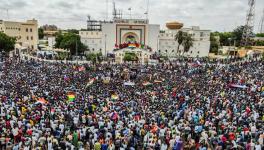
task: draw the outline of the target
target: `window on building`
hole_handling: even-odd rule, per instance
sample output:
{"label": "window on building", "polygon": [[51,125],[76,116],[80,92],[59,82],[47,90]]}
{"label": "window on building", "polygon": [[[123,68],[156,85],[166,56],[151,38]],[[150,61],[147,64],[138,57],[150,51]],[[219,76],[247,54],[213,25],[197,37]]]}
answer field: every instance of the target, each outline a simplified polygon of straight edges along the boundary
{"label": "window on building", "polygon": [[20,31],[20,28],[18,28],[18,31]]}
{"label": "window on building", "polygon": [[94,49],[93,47],[92,51],[96,50]]}
{"label": "window on building", "polygon": [[200,54],[200,51],[196,52],[199,54]]}
{"label": "window on building", "polygon": [[26,32],[28,32],[28,28],[26,28]]}
{"label": "window on building", "polygon": [[34,49],[34,46],[32,44],[31,48]]}
{"label": "window on building", "polygon": [[192,54],[192,51],[189,52]]}
{"label": "window on building", "polygon": [[32,28],[30,28],[30,32],[32,32]]}
{"label": "window on building", "polygon": [[33,40],[33,36],[31,36],[31,40]]}
{"label": "window on building", "polygon": [[27,35],[27,40],[29,40],[29,37]]}
{"label": "window on building", "polygon": [[204,35],[204,33],[202,32],[200,32],[200,37],[203,37]]}

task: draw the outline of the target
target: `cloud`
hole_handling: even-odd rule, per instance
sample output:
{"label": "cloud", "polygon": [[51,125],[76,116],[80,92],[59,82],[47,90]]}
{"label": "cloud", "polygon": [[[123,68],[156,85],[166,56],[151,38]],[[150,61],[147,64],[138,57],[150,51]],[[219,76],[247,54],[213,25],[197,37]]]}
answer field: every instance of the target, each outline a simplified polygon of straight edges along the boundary
{"label": "cloud", "polygon": [[[183,22],[186,27],[191,26],[201,26],[201,28],[221,31],[232,31],[236,26],[244,24],[246,19],[246,13],[249,7],[247,1],[248,0],[149,0],[149,15],[150,23],[159,24],[164,28],[166,22],[175,20]],[[86,28],[86,23],[87,15],[91,15],[95,19],[102,20],[106,19],[107,14],[106,9],[106,0],[28,0],[0,0],[0,19],[7,19],[5,8],[9,8],[9,18],[13,20],[24,20],[34,18],[38,19],[40,25],[45,24],[55,24],[62,28]],[[130,12],[128,8],[132,8],[131,13],[138,18],[145,18],[144,12],[145,13],[147,9],[147,0],[115,0],[117,9],[121,9],[125,17],[130,17]],[[263,9],[264,3],[263,1],[257,1],[256,6],[255,28],[257,29]],[[112,0],[108,0],[108,18],[112,17],[112,11],[113,7]]]}

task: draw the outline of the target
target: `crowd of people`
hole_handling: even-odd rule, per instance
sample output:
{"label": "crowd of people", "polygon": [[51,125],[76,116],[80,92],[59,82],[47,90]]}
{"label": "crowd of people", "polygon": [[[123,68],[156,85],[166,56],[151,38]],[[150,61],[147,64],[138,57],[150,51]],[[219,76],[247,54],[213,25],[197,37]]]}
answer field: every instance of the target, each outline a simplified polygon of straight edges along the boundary
{"label": "crowd of people", "polygon": [[[154,65],[120,65],[114,64],[78,65],[71,64],[38,62],[30,60],[26,61],[11,59],[6,61],[2,67],[0,74],[0,149],[13,150],[61,150],[93,150],[139,150],[143,149],[150,150],[196,150],[217,150],[232,149],[259,150],[263,149],[264,129],[264,62],[260,60],[245,61],[227,64],[219,61],[192,61],[184,60]],[[68,93],[71,93],[73,99],[69,100]]]}

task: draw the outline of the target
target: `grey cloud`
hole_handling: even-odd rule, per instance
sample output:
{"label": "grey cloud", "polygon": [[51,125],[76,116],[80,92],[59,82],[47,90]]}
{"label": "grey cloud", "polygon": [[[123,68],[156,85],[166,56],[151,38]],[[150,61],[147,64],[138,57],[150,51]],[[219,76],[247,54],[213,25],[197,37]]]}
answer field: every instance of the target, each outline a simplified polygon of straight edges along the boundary
{"label": "grey cloud", "polygon": [[[227,30],[233,30],[234,26],[244,24],[248,7],[247,0],[149,0],[149,15],[150,23],[159,24],[163,27],[167,21],[178,20],[184,22],[185,26],[200,25],[201,28],[222,31]],[[86,26],[86,17],[89,13],[93,18],[102,20],[106,18],[106,0],[33,0],[0,0],[0,9],[9,7],[10,19],[15,20],[27,18],[29,19],[34,17],[39,20],[40,24],[56,24],[62,28],[82,28]],[[147,4],[147,0],[115,0],[117,9],[122,9],[128,18],[129,14],[128,8],[132,6],[132,13],[139,18],[145,18],[144,12],[146,11]],[[256,8],[256,15],[255,24],[258,25],[264,4],[264,1],[257,1]],[[108,9],[109,18],[111,18],[112,10],[112,0],[109,0]],[[0,12],[0,19],[6,19],[5,14],[2,9]]]}

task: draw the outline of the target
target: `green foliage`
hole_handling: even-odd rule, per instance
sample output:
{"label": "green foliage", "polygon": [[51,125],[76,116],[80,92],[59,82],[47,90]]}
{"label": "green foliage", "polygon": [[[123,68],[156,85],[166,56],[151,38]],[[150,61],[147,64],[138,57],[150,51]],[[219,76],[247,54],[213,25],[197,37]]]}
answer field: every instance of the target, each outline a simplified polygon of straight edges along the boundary
{"label": "green foliage", "polygon": [[[236,28],[231,32],[221,32],[223,33],[218,32],[214,32],[213,35],[215,36],[219,36],[220,38],[220,45],[225,46],[229,46],[234,44],[234,42],[236,46],[239,47],[241,42],[244,28],[244,26],[239,26]],[[252,35],[254,34],[252,33],[251,33]]]}
{"label": "green foliage", "polygon": [[184,40],[184,36],[187,34],[185,32],[181,31],[180,31],[176,34],[175,39],[175,41],[179,42],[178,43],[177,52],[178,54],[179,50],[180,44],[181,46]]}
{"label": "green foliage", "polygon": [[194,38],[193,40],[192,35],[188,34],[185,34],[183,42],[184,52],[189,52],[190,49],[193,45]]}
{"label": "green foliage", "polygon": [[76,29],[68,29],[67,32],[70,33],[79,34],[79,31]]}
{"label": "green foliage", "polygon": [[255,37],[264,37],[264,33],[259,33],[255,35],[257,36]]}
{"label": "green foliage", "polygon": [[[236,46],[240,46],[241,41],[242,39],[243,31],[245,27],[243,26],[239,26],[233,31],[232,35],[233,34],[232,40],[234,43],[234,39],[236,42]],[[252,33],[251,33],[252,35],[254,34]]]}
{"label": "green foliage", "polygon": [[3,51],[7,53],[8,53],[13,50],[14,50],[15,46],[16,39],[12,37],[7,36],[5,33],[1,32],[0,33],[0,49],[1,53]]}
{"label": "green foliage", "polygon": [[63,60],[67,58],[68,58],[68,53],[66,52],[58,52],[57,60],[58,59],[59,60]]}
{"label": "green foliage", "polygon": [[90,53],[87,55],[86,56],[86,57],[88,61],[92,61],[94,63],[98,62],[97,61],[101,62],[102,60],[102,53],[101,52],[99,53]]}
{"label": "green foliage", "polygon": [[64,34],[58,33],[56,36],[55,42],[56,41],[55,47],[57,48],[68,49],[70,50],[71,55],[75,55],[76,53],[76,47],[77,49],[77,53],[79,54],[84,52],[87,48],[80,40],[80,36],[76,34],[72,33],[68,33]]}
{"label": "green foliage", "polygon": [[211,33],[210,36],[210,53],[212,53],[217,54],[218,52],[219,47],[219,43],[215,37],[218,36],[213,34],[215,33]]}
{"label": "green foliage", "polygon": [[245,49],[250,50],[252,49],[252,46],[246,46]]}
{"label": "green foliage", "polygon": [[137,61],[138,59],[137,55],[134,53],[125,53],[124,60],[125,61]]}
{"label": "green foliage", "polygon": [[256,41],[255,42],[255,46],[264,46],[264,41],[258,40]]}
{"label": "green foliage", "polygon": [[42,28],[38,28],[38,33],[39,39],[43,39],[44,37],[44,29]]}

